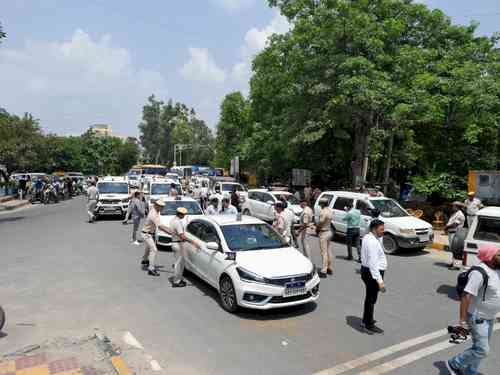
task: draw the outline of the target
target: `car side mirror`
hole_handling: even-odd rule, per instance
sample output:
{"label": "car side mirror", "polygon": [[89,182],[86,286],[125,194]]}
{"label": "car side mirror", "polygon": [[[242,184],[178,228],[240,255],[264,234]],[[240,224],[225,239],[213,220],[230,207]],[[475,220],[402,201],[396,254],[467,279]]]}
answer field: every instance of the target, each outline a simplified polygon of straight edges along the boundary
{"label": "car side mirror", "polygon": [[214,251],[218,251],[220,247],[218,243],[216,242],[208,242],[206,245],[207,249],[210,250]]}
{"label": "car side mirror", "polygon": [[270,205],[274,205],[274,202],[272,201],[267,201],[266,203]]}

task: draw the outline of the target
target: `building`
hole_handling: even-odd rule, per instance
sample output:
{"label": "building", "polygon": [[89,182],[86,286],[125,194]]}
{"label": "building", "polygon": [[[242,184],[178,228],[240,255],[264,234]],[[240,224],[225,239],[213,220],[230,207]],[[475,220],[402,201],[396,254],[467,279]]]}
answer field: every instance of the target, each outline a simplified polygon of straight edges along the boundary
{"label": "building", "polygon": [[101,137],[112,136],[112,134],[111,125],[105,124],[94,124],[96,125],[92,125],[90,128],[96,135]]}

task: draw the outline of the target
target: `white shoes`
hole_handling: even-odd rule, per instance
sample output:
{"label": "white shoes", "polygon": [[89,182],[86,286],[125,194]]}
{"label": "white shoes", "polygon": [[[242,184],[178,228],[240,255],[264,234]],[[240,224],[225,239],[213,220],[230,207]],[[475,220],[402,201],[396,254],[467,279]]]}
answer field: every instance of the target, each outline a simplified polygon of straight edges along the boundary
{"label": "white shoes", "polygon": [[139,246],[141,245],[137,240],[133,242],[134,245]]}

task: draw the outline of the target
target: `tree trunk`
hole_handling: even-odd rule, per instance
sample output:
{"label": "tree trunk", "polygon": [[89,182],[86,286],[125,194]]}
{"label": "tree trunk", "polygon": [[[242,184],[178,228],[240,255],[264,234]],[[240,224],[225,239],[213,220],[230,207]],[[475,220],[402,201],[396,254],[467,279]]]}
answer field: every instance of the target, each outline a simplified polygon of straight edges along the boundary
{"label": "tree trunk", "polygon": [[383,186],[384,191],[384,195],[387,195],[389,179],[390,177],[390,172],[392,165],[392,157],[394,141],[394,133],[392,130],[390,133],[388,147],[387,154],[387,158],[385,167],[384,180],[384,188]]}
{"label": "tree trunk", "polygon": [[368,156],[368,134],[369,126],[364,122],[358,119],[355,123],[354,129],[353,150],[351,167],[352,171],[352,187],[361,187],[362,184],[364,184],[363,177],[363,173],[367,171],[363,171],[363,167],[365,160],[365,156]]}

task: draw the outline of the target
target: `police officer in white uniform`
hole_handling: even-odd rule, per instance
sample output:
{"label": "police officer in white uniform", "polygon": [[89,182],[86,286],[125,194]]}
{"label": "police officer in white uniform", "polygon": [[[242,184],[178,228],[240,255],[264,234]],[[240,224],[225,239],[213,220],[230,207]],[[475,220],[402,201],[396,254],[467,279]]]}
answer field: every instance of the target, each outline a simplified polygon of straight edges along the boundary
{"label": "police officer in white uniform", "polygon": [[92,181],[90,186],[87,191],[88,202],[87,205],[87,211],[89,219],[89,223],[93,223],[95,220],[95,215],[94,215],[97,204],[99,197],[99,193],[95,185],[96,185],[94,181]]}
{"label": "police officer in white uniform", "polygon": [[165,204],[162,199],[159,199],[154,202],[153,206],[148,215],[145,221],[142,231],[145,247],[145,251],[142,259],[142,263],[143,268],[147,268],[149,276],[160,276],[156,269],[155,259],[158,251],[155,242],[154,237],[158,228],[167,233],[170,233],[170,229],[166,226],[160,223],[160,210]]}
{"label": "police officer in white uniform", "polygon": [[464,202],[466,208],[467,222],[468,227],[470,228],[477,213],[483,206],[481,200],[475,197],[475,192],[472,191],[468,193],[468,198]]}

